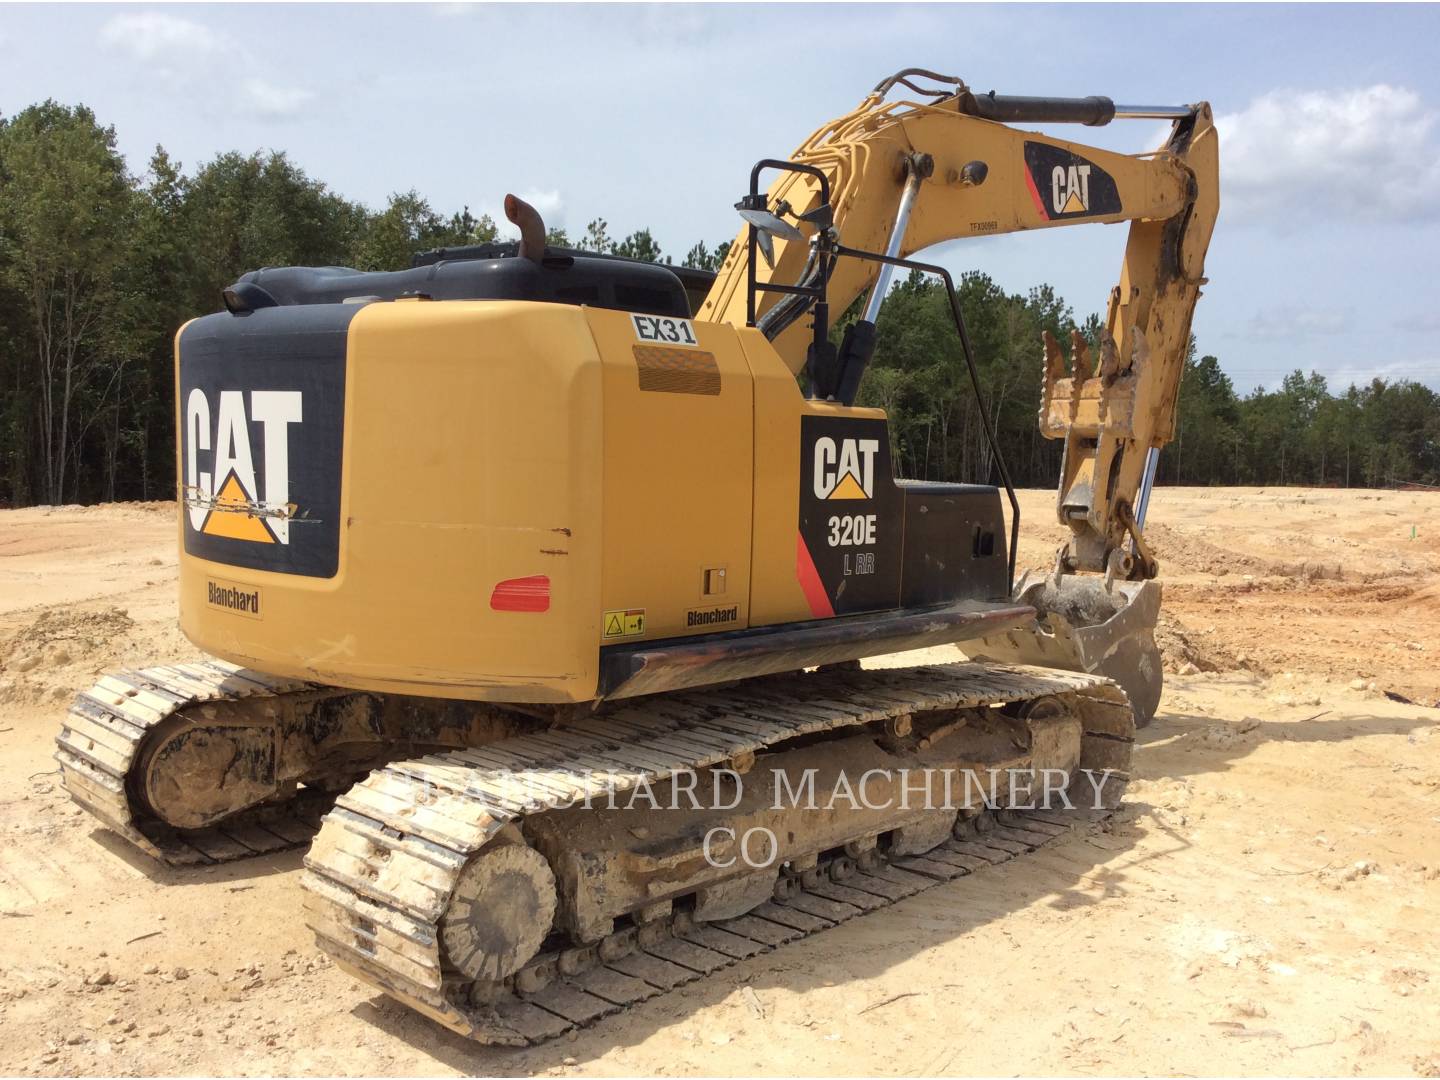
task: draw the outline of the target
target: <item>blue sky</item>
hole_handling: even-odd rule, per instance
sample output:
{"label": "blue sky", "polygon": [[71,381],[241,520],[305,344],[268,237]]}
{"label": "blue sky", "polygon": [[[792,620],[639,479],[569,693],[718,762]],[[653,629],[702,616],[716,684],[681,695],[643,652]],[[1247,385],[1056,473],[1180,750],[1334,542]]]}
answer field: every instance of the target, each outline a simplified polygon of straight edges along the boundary
{"label": "blue sky", "polygon": [[[1242,392],[1301,366],[1343,383],[1377,374],[1440,382],[1440,65],[1435,64],[1440,8],[1432,6],[869,6],[187,5],[0,6],[0,113],[46,98],[89,104],[117,133],[133,170],[141,172],[156,142],[190,168],[224,150],[279,149],[344,195],[381,207],[390,192],[417,188],[439,209],[495,210],[508,189],[526,196],[573,234],[601,215],[615,236],[646,225],[671,254],[735,234],[734,204],[757,157],[783,156],[824,120],[849,110],[879,78],[904,66],[922,66],[961,76],[977,89],[1026,94],[1104,94],[1129,103],[1212,102],[1221,128],[1222,209],[1195,326],[1202,350],[1218,355]],[[1055,285],[1080,315],[1100,309],[1118,271],[1124,226],[1088,226],[1036,234],[959,241],[935,252],[952,270],[982,269],[1014,291],[1042,281]],[[1157,126],[1138,121],[1103,129],[1062,129],[1066,136],[1134,152],[1157,144]]]}

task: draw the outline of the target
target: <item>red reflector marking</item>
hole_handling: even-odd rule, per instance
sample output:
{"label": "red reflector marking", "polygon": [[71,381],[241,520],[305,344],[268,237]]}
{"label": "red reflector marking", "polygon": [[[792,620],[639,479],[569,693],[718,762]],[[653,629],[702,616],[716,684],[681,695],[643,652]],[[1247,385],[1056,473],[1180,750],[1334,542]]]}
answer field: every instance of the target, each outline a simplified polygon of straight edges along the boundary
{"label": "red reflector marking", "polygon": [[490,601],[491,608],[498,611],[531,612],[547,612],[550,605],[550,579],[544,574],[501,581],[494,588]]}
{"label": "red reflector marking", "polygon": [[797,532],[797,562],[796,567],[797,577],[813,616],[819,618],[834,618],[835,612],[802,535]]}
{"label": "red reflector marking", "polygon": [[1039,191],[1031,171],[1027,165],[1025,172],[1025,177],[1029,191],[1034,201],[1036,207],[1043,220],[1051,220],[1044,200]]}

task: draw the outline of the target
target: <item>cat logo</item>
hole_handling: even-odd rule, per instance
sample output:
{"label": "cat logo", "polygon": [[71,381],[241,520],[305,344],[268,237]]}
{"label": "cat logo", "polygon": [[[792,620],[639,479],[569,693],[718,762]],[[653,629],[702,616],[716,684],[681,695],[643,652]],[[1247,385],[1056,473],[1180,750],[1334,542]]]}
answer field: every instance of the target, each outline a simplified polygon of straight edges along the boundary
{"label": "cat logo", "polygon": [[877,439],[844,438],[838,441],[829,436],[822,436],[814,443],[814,464],[813,489],[816,498],[824,500],[859,500],[872,498],[874,494],[874,467],[880,444]]}
{"label": "cat logo", "polygon": [[1121,213],[1122,205],[1114,178],[1103,168],[1061,145],[1027,141],[1024,146],[1025,171],[1024,178],[1039,216],[1046,221]]}
{"label": "cat logo", "polygon": [[[186,404],[185,502],[190,527],[198,533],[257,543],[288,545],[290,518],[295,508],[290,504],[289,454],[290,426],[302,423],[302,391],[219,391],[218,415],[202,389],[191,389]],[[263,491],[257,484],[257,472],[251,438],[252,424],[258,425],[263,465]]]}
{"label": "cat logo", "polygon": [[1051,204],[1056,215],[1088,212],[1089,207],[1089,179],[1091,168],[1090,164],[1072,164],[1068,166],[1056,164],[1051,173]]}

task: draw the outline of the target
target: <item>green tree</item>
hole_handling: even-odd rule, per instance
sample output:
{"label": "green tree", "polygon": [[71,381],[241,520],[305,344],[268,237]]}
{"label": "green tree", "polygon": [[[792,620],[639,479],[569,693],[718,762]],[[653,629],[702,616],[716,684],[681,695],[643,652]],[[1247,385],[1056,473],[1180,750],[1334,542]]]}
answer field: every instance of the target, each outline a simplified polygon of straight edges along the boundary
{"label": "green tree", "polygon": [[138,361],[122,382],[105,429],[104,451],[105,473],[102,498],[149,498],[171,493],[174,473],[173,386],[173,337],[180,326],[195,314],[188,301],[196,263],[185,233],[185,203],[189,187],[179,164],[157,145],[137,198],[138,207],[123,275]]}
{"label": "green tree", "polygon": [[[418,191],[396,193],[376,212],[341,197],[279,153],[223,153],[189,175],[158,146],[143,177],[132,177],[115,149],[115,134],[86,109],[50,101],[0,121],[0,497],[9,501],[150,497],[169,492],[174,479],[173,335],[186,319],[217,309],[220,290],[249,269],[289,264],[401,269],[417,250],[490,242],[499,238],[494,220],[466,208],[445,216]],[[982,403],[1017,484],[1053,486],[1059,471],[1061,444],[1041,437],[1034,417],[1042,378],[1042,331],[1064,341],[1077,326],[1072,310],[1050,285],[1011,294],[983,274],[964,274],[956,291],[974,346],[982,398],[977,401],[941,282],[915,272],[897,280],[879,313],[877,349],[858,400],[888,411],[894,460],[905,475],[946,480],[994,481],[998,475],[980,411]],[[1241,399],[1215,355],[1200,355],[1191,339],[1177,405],[1176,438],[1161,459],[1161,483],[1440,483],[1440,395],[1421,384],[1378,380],[1335,393],[1317,373],[1294,372],[1272,390],[1261,386]],[[648,227],[615,241],[597,216],[574,244],[578,249],[668,263]],[[686,251],[683,265],[716,271],[731,247],[727,240],[711,248],[701,241]],[[1093,313],[1078,328],[1097,351],[1103,324]],[[834,340],[862,313],[863,297],[835,320]],[[551,229],[546,243],[561,248],[572,244],[564,229]]]}
{"label": "green tree", "polygon": [[604,219],[596,218],[587,223],[585,235],[576,242],[575,247],[579,250],[590,251],[602,254],[607,254],[611,252],[615,245],[608,234],[608,224]]}
{"label": "green tree", "polygon": [[47,101],[20,112],[0,129],[0,270],[23,310],[23,330],[34,360],[34,391],[38,422],[38,491],[47,502],[60,503],[77,488],[80,450],[86,432],[107,401],[134,345],[126,339],[124,312],[117,286],[136,209],[129,176],[117,150],[114,129],[100,126],[91,110]]}
{"label": "green tree", "polygon": [[1164,483],[1238,483],[1239,404],[1231,382],[1214,355],[1196,357],[1193,339],[1183,369],[1177,408],[1176,436],[1173,444],[1162,452],[1157,480]]}
{"label": "green tree", "polygon": [[311,179],[283,153],[255,153],[247,155],[229,151],[201,167],[190,182],[185,203],[187,240],[196,262],[191,300],[193,312],[214,311],[221,290],[244,272],[267,266],[302,265],[344,265],[353,261],[368,218],[364,208],[330,191],[324,183]]}
{"label": "green tree", "polygon": [[661,249],[648,229],[641,229],[632,233],[611,248],[612,253],[624,257],[654,263],[668,263],[670,259],[663,257]]}
{"label": "green tree", "polygon": [[384,211],[368,219],[359,242],[354,262],[357,268],[364,270],[399,270],[409,267],[414,253],[426,249],[447,246],[452,242],[465,243],[469,240],[455,238],[455,230],[473,228],[467,208],[462,219],[459,215],[450,222],[446,221],[413,189],[408,192],[392,194]]}
{"label": "green tree", "polygon": [[682,263],[684,267],[717,272],[723,264],[732,244],[732,240],[723,240],[713,249],[708,249],[703,241],[698,242],[689,249]]}
{"label": "green tree", "polygon": [[451,215],[447,226],[439,240],[437,246],[447,247],[492,243],[498,241],[498,228],[493,218],[488,214],[482,214],[478,219],[474,217],[467,204],[461,211]]}

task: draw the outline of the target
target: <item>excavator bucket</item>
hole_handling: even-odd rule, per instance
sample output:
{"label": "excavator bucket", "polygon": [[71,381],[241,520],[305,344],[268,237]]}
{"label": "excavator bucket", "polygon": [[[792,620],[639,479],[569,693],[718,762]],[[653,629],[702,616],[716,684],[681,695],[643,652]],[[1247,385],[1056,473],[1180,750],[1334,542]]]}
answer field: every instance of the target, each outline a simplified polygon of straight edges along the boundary
{"label": "excavator bucket", "polygon": [[1026,664],[1103,675],[1123,688],[1133,708],[1137,726],[1149,724],[1159,704],[1163,679],[1160,654],[1154,638],[1161,600],[1161,586],[1157,581],[1115,582],[1107,589],[1102,578],[1065,575],[1060,578],[1025,575],[1015,589],[1015,601],[1035,608],[1037,615],[1032,624],[962,644],[962,649],[973,659]]}

